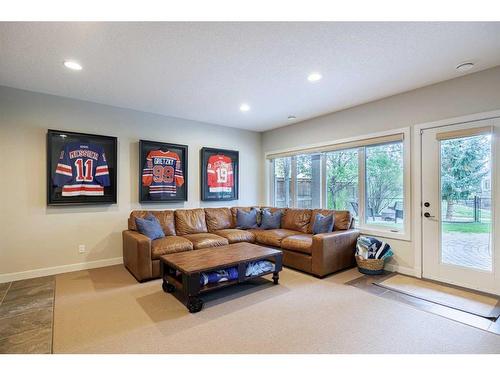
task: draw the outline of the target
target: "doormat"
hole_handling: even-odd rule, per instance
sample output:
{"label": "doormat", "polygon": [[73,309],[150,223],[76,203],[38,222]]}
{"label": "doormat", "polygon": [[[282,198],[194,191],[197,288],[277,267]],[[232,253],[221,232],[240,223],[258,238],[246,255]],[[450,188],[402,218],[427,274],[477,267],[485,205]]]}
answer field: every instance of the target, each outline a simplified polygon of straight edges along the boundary
{"label": "doormat", "polygon": [[378,286],[396,292],[404,294],[427,301],[485,318],[495,321],[500,315],[500,298],[495,296],[467,290],[457,287],[447,286],[439,283],[415,278],[398,274],[381,281],[372,283]]}

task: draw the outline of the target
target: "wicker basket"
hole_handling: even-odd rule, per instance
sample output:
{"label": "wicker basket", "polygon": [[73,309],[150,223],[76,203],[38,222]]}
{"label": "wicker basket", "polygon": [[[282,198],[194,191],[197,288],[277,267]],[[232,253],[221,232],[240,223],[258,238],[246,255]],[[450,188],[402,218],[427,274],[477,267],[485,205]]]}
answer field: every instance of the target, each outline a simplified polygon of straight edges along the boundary
{"label": "wicker basket", "polygon": [[384,266],[385,260],[383,259],[365,259],[358,256],[356,256],[356,261],[358,266],[359,272],[369,275],[378,275],[383,274],[384,270]]}

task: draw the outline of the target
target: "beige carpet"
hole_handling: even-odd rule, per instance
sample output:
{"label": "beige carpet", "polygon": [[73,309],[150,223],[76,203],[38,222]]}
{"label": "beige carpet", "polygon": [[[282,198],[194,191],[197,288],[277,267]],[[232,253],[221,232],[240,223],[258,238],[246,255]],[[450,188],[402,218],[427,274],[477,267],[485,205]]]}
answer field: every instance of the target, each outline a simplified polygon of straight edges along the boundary
{"label": "beige carpet", "polygon": [[428,301],[436,303],[486,318],[497,318],[500,314],[500,302],[498,298],[492,296],[465,290],[462,288],[456,288],[438,283],[397,274],[376,284],[387,288],[391,290],[406,294]]}
{"label": "beige carpet", "polygon": [[189,314],[186,309],[174,296],[162,293],[160,280],[139,284],[121,265],[92,270],[75,272],[57,276],[56,287],[53,353],[500,353],[500,336],[467,326],[442,317],[418,310],[399,302],[385,299],[344,283],[361,275],[354,269],[321,280],[308,275],[286,269],[281,274],[280,283],[277,287],[266,281],[229,288],[211,295],[201,313]]}

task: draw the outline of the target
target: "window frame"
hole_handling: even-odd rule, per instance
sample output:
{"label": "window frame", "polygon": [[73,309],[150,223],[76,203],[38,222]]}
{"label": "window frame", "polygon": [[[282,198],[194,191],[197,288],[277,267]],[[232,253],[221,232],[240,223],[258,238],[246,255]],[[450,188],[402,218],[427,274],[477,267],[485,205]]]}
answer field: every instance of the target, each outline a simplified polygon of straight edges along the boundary
{"label": "window frame", "polygon": [[[328,209],[328,186],[327,175],[328,177],[327,170],[328,172],[327,163],[327,154],[334,152],[340,152],[348,150],[355,150],[358,154],[358,194],[360,194],[360,164],[359,166],[360,160],[360,147],[348,147],[344,148],[328,151],[322,152],[322,186],[321,197],[323,198],[321,202],[321,209]],[[361,200],[358,195],[358,216],[361,215]],[[359,226],[359,220],[355,220],[355,226],[358,230]],[[363,211],[364,213],[364,206]]]}
{"label": "window frame", "polygon": [[[407,241],[411,241],[411,190],[410,181],[411,175],[410,152],[410,146],[411,142],[410,135],[410,128],[403,128],[390,131],[384,132],[327,143],[281,151],[280,153],[290,152],[291,161],[291,207],[295,208],[297,205],[296,188],[295,190],[297,171],[296,155],[301,154],[318,154],[318,152],[308,150],[317,147],[321,147],[320,158],[320,208],[326,209],[327,203],[327,173],[326,153],[350,149],[357,149],[358,153],[358,201],[359,210],[358,214],[359,218],[355,223],[355,227],[364,234],[396,239]],[[403,149],[403,204],[404,210],[403,229],[401,230],[386,228],[367,223],[365,215],[366,189],[366,147],[388,144],[398,142],[396,141],[384,141],[352,147],[352,143],[358,141],[362,143],[367,140],[380,137],[393,136],[401,133],[404,137],[401,141]],[[269,175],[272,185],[274,184],[274,158],[268,158],[274,153],[269,152],[265,155],[271,166]],[[270,186],[267,204],[275,205],[274,187]],[[345,143],[346,148],[341,147]],[[286,157],[284,156],[279,156],[275,158]],[[332,148],[328,149],[329,144]]]}
{"label": "window frame", "polygon": [[[275,182],[275,168],[274,159],[267,159],[269,163],[269,185],[268,194],[267,194],[269,198],[267,204],[271,204],[273,207],[277,207],[276,204],[276,192],[277,187]],[[289,193],[291,198],[287,201],[285,192],[285,202],[287,205],[290,201],[292,204],[292,208],[296,204],[295,191],[295,187],[296,179],[292,172],[294,170],[293,157],[291,157],[290,168],[291,177],[290,178],[290,189]]]}

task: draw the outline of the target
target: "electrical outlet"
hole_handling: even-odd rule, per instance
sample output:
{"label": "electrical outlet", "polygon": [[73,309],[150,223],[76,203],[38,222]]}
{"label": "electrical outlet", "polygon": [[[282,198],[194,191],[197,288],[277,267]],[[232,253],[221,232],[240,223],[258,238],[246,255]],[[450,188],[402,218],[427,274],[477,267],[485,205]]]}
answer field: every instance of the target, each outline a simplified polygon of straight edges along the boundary
{"label": "electrical outlet", "polygon": [[85,253],[86,251],[86,246],[82,244],[78,246],[78,249],[79,253]]}

